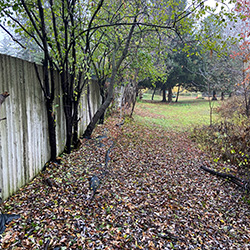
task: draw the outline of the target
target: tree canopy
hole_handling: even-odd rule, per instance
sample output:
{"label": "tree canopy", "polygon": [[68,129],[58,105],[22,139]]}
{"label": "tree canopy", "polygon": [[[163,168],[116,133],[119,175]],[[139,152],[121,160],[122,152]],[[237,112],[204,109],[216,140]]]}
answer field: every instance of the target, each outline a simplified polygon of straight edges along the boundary
{"label": "tree canopy", "polygon": [[[104,0],[93,1],[67,0],[32,1],[26,0],[10,1],[0,0],[1,16],[0,26],[14,39],[16,33],[20,37],[25,37],[35,44],[43,54],[43,61],[44,75],[41,81],[41,86],[47,105],[50,133],[50,143],[53,148],[52,152],[55,157],[55,114],[53,110],[54,95],[53,74],[52,69],[57,69],[60,74],[63,93],[63,102],[65,115],[67,123],[67,134],[66,151],[70,153],[72,144],[77,144],[77,125],[79,121],[78,112],[80,97],[83,93],[83,89],[91,77],[96,77],[99,83],[103,100],[99,110],[93,116],[89,125],[84,134],[85,137],[90,137],[95,125],[103,116],[113,97],[113,88],[121,79],[127,82],[133,79],[138,82],[144,79],[152,79],[153,84],[162,81],[164,88],[171,88],[178,83],[190,88],[195,86],[191,84],[198,79],[197,72],[197,63],[200,59],[194,47],[200,48],[199,51],[216,51],[225,46],[218,32],[211,35],[208,31],[210,23],[206,22],[207,11],[212,13],[216,11],[201,0],[189,2],[174,0],[164,1],[154,0],[148,1],[140,0],[120,1]],[[225,23],[225,16],[232,21],[233,17],[222,5],[220,14],[214,14],[213,22],[219,27]],[[105,81],[109,81],[109,86],[105,89]],[[25,47],[22,39],[17,42]],[[12,26],[12,30],[8,30],[8,25]],[[221,42],[212,42],[216,38]]]}

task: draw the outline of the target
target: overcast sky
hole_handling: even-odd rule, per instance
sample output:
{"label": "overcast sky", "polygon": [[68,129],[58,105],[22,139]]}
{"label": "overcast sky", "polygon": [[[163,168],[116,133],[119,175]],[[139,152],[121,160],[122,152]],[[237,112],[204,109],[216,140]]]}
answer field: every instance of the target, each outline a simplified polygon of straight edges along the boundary
{"label": "overcast sky", "polygon": [[[220,7],[223,5],[220,4],[220,0],[215,1],[217,0],[207,0],[205,4],[211,6],[211,7],[215,7],[216,6],[216,2],[219,4],[218,11],[220,11]],[[227,2],[227,5],[229,8],[230,11],[233,7],[233,4],[229,4],[229,0],[224,1]],[[224,6],[226,7],[225,4]]]}
{"label": "overcast sky", "polygon": [[[218,2],[219,4],[220,0],[216,1],[217,0],[207,0],[205,4],[208,5],[212,6],[210,7],[215,7],[216,6],[216,2]],[[2,40],[5,35],[8,36],[0,27],[0,40]],[[230,7],[230,9],[234,6],[232,5],[228,6]],[[218,7],[218,12],[220,9],[220,7]],[[221,6],[220,4],[219,6]]]}

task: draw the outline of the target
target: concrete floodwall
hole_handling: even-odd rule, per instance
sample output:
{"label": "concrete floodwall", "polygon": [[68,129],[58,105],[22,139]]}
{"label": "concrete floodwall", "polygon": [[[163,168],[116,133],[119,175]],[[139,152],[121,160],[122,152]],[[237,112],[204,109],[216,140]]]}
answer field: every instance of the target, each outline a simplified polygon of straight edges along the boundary
{"label": "concrete floodwall", "polygon": [[[7,90],[10,94],[0,108],[0,118],[6,117],[6,120],[0,121],[0,198],[5,199],[18,190],[19,188],[27,183],[36,176],[50,157],[50,153],[48,129],[46,108],[43,94],[33,64],[23,60],[0,54],[0,94]],[[56,85],[55,89],[56,93],[55,104],[54,108],[56,119],[57,145],[58,155],[64,150],[66,140],[65,119],[62,101],[62,94],[58,74],[56,74]],[[86,127],[89,122],[88,105],[86,94],[86,90],[84,90],[81,100],[79,111],[79,135],[82,135]],[[92,114],[95,113],[100,104],[100,96],[98,86],[96,82],[91,82],[89,87],[90,91],[90,102]],[[43,79],[42,71],[42,67],[38,67],[41,79]]]}

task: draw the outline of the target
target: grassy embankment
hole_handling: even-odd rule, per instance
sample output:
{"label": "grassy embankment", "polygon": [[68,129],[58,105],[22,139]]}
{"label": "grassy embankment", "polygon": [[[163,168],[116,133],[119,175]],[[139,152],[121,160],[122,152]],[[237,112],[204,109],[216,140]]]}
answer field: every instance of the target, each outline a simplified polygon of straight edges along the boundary
{"label": "grassy embankment", "polygon": [[[177,131],[187,131],[191,129],[196,126],[203,125],[210,125],[210,110],[209,101],[205,99],[197,99],[193,96],[186,97],[184,96],[180,96],[178,102],[168,103],[162,103],[159,95],[155,95],[154,101],[151,101],[151,94],[144,94],[143,99],[136,104],[136,111],[134,116],[135,120],[141,123],[152,125],[159,125],[167,129],[173,129]],[[215,111],[214,108],[220,104],[220,100],[212,103],[213,111],[213,122],[217,120],[218,116]]]}

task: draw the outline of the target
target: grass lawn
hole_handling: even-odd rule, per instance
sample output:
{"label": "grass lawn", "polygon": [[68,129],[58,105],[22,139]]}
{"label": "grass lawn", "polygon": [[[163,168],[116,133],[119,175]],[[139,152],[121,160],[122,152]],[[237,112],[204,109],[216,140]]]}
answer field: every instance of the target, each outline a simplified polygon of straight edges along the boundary
{"label": "grass lawn", "polygon": [[[139,122],[150,125],[159,125],[165,128],[172,129],[179,131],[186,131],[191,129],[192,127],[200,125],[210,125],[210,112],[209,101],[205,99],[195,99],[195,97],[180,97],[178,102],[168,103],[164,103],[160,102],[162,96],[156,95],[154,101],[150,101],[151,95],[146,94],[142,100],[137,103],[135,115],[135,119]],[[217,102],[212,102],[213,110],[213,122],[217,120],[218,116],[214,109],[220,105],[220,101],[215,101]]]}

